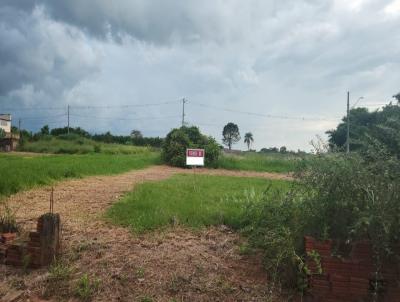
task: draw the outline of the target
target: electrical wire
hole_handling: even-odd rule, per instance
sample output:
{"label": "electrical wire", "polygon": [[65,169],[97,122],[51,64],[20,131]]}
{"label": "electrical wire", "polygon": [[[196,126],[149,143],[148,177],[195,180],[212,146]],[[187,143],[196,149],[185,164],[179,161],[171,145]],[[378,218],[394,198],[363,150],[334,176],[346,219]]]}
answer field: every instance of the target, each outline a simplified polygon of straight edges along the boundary
{"label": "electrical wire", "polygon": [[70,117],[75,117],[93,119],[111,120],[120,121],[128,121],[147,120],[168,119],[171,118],[178,118],[182,116],[180,115],[169,116],[159,117],[146,117],[127,119],[128,118],[109,117],[104,117],[90,116],[78,115],[74,114],[70,114]]}
{"label": "electrical wire", "polygon": [[250,112],[231,109],[213,106],[200,103],[198,103],[190,102],[190,104],[201,107],[210,108],[215,110],[219,110],[223,111],[236,113],[249,115],[262,117],[278,119],[292,120],[311,121],[336,121],[341,118],[340,117],[334,118],[315,118],[303,117],[299,117],[280,115],[263,114],[259,113]]}

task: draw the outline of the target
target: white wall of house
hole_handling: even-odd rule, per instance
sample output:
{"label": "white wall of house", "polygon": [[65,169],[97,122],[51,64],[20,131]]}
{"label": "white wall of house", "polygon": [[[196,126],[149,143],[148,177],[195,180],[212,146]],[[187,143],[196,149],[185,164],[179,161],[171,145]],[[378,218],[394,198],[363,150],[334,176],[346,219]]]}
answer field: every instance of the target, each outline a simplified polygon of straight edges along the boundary
{"label": "white wall of house", "polygon": [[6,133],[10,133],[11,131],[11,115],[0,115],[0,128],[4,130]]}

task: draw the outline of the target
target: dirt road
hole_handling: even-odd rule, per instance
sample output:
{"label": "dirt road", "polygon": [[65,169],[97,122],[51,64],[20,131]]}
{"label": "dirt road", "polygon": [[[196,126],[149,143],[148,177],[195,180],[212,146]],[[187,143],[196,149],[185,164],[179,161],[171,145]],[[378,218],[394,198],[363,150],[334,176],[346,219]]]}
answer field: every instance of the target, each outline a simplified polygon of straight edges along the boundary
{"label": "dirt road", "polygon": [[[200,231],[192,231],[178,227],[138,236],[131,233],[128,229],[110,225],[101,218],[105,210],[125,193],[133,189],[135,185],[143,182],[162,180],[178,173],[193,173],[193,171],[163,166],[155,166],[144,170],[134,171],[114,176],[99,176],[61,182],[54,186],[55,211],[61,214],[63,225],[63,261],[72,267],[72,278],[65,284],[49,284],[47,270],[43,269],[21,274],[21,270],[0,265],[0,296],[17,283],[24,293],[23,298],[49,296],[58,301],[64,298],[68,301],[74,290],[78,279],[85,273],[98,285],[93,301],[175,301],[234,301],[264,301],[266,278],[262,268],[260,255],[241,256],[238,251],[241,240],[238,235],[225,228],[211,228]],[[17,217],[26,231],[32,229],[38,216],[48,211],[50,187],[44,187],[14,195],[8,200],[12,206],[18,207]],[[196,173],[203,174],[290,179],[287,175],[251,172],[239,172],[219,170],[198,169]]]}

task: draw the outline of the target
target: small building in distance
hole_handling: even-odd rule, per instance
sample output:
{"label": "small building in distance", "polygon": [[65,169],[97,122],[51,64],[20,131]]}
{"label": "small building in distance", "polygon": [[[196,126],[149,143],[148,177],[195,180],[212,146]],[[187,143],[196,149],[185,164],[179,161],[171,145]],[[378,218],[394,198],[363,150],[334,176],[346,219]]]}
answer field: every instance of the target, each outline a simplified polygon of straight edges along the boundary
{"label": "small building in distance", "polygon": [[1,136],[3,137],[0,137],[0,151],[3,151],[8,152],[13,151],[17,149],[19,143],[20,135],[17,133],[12,133],[12,118],[11,114],[0,114],[0,130],[1,128],[4,132],[6,134]]}
{"label": "small building in distance", "polygon": [[4,130],[6,134],[9,133],[11,133],[11,115],[9,114],[0,114],[0,128]]}

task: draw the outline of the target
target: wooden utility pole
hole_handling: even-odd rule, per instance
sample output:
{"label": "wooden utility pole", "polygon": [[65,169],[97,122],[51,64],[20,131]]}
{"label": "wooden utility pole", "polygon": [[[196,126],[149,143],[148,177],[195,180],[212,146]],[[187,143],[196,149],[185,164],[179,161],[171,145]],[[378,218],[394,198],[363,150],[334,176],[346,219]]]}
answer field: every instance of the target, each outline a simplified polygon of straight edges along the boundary
{"label": "wooden utility pole", "polygon": [[346,145],[346,152],[347,154],[350,153],[350,96],[349,98],[350,93],[348,91],[347,93],[347,128]]}

